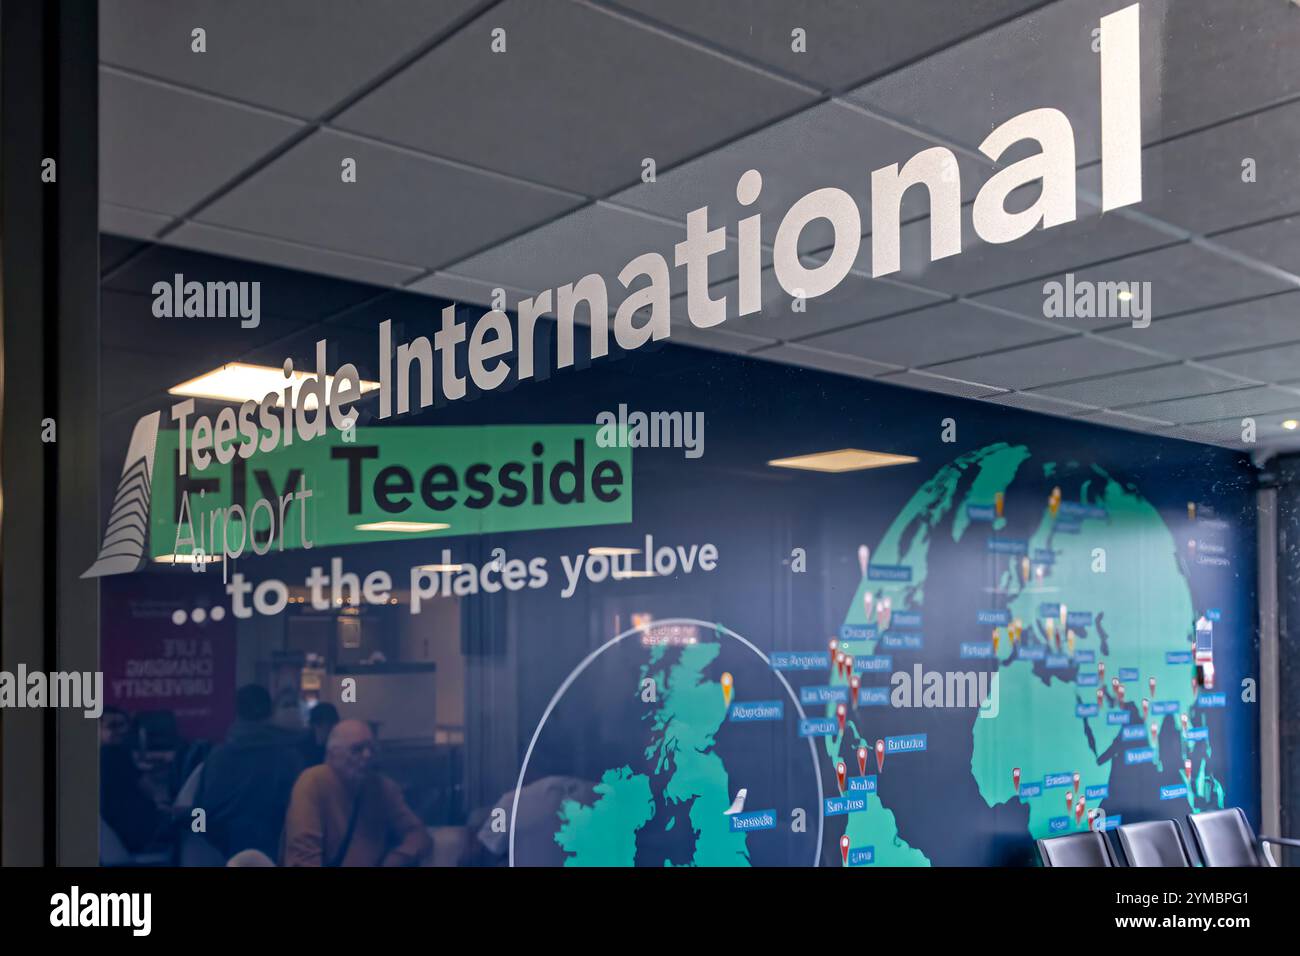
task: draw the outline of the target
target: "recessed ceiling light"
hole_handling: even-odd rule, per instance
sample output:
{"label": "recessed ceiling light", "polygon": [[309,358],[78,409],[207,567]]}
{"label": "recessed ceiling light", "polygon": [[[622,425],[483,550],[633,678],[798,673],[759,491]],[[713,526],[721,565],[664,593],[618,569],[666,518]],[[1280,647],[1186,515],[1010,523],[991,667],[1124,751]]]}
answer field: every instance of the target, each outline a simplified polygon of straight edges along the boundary
{"label": "recessed ceiling light", "polygon": [[1300,427],[1300,420],[1294,419],[1288,419],[1282,422],[1282,428],[1289,430],[1294,430]]}
{"label": "recessed ceiling light", "polygon": [[1127,289],[1122,289],[1117,294],[1117,299],[1121,301],[1130,301],[1133,297],[1133,293]]}
{"label": "recessed ceiling light", "polygon": [[609,556],[619,556],[640,554],[640,550],[635,548],[604,546],[594,546],[588,548],[588,554],[596,556],[600,555]]}
{"label": "recessed ceiling light", "polygon": [[767,462],[768,466],[834,473],[838,473],[912,463],[920,460],[915,457],[855,449],[841,449],[837,450],[772,460]]}
{"label": "recessed ceiling light", "polygon": [[657,576],[655,571],[648,569],[638,569],[640,570],[620,571],[611,571],[611,577],[617,580],[629,578],[641,578]]}
{"label": "recessed ceiling light", "polygon": [[[296,402],[297,389],[309,378],[313,378],[315,374],[294,370],[287,379],[282,368],[234,362],[219,367],[169,389],[168,393],[173,395],[242,403],[251,400],[260,402],[268,393],[277,393],[276,407],[283,407],[283,391],[290,386]],[[359,388],[362,394],[378,389],[380,385],[376,382],[362,381]],[[304,407],[313,411],[319,406],[315,393],[307,396]],[[327,396],[333,386],[334,376],[326,374],[325,389]]]}
{"label": "recessed ceiling light", "polygon": [[363,531],[412,533],[422,533],[440,530],[448,529],[451,525],[442,523],[396,521],[389,520],[355,525],[355,530]]}
{"label": "recessed ceiling light", "polygon": [[157,556],[153,559],[155,563],[164,564],[181,564],[212,563],[221,559],[219,555],[205,555],[199,556],[189,553],[184,554],[166,554]]}
{"label": "recessed ceiling light", "polygon": [[458,572],[464,569],[464,565],[458,564],[428,564],[419,566],[419,569],[432,572]]}

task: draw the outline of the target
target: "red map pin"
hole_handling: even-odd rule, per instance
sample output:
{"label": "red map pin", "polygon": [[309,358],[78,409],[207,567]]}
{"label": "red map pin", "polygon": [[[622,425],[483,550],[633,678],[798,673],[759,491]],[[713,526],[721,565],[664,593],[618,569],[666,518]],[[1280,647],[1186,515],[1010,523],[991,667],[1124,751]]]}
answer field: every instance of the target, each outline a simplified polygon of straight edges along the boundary
{"label": "red map pin", "polygon": [[1120,684],[1118,677],[1112,677],[1111,682],[1112,691],[1118,693],[1119,682]]}
{"label": "red map pin", "polygon": [[1072,777],[1073,785],[1074,790],[1078,791],[1081,777],[1079,772],[1074,772]]}
{"label": "red map pin", "polygon": [[852,655],[845,655],[844,662],[845,673],[851,680],[853,676],[853,659]]}
{"label": "red map pin", "polygon": [[1021,770],[1019,767],[1015,767],[1012,771],[1013,786],[1018,794],[1020,788]]}
{"label": "red map pin", "polygon": [[857,758],[860,771],[860,775],[865,775],[868,752],[864,746],[860,746],[857,751]]}
{"label": "red map pin", "polygon": [[1065,794],[1065,800],[1067,812],[1068,813],[1074,805],[1074,792],[1070,791]]}
{"label": "red map pin", "polygon": [[1117,693],[1120,705],[1125,702],[1125,686],[1122,684],[1120,684],[1117,689]]}
{"label": "red map pin", "polygon": [[875,749],[877,761],[878,770],[883,772],[883,762],[885,758],[885,744],[883,739],[878,739],[875,745]]}
{"label": "red map pin", "polygon": [[1085,798],[1080,797],[1075,806],[1075,811],[1076,825],[1081,822],[1085,809]]}
{"label": "red map pin", "polygon": [[1144,721],[1148,718],[1149,714],[1150,702],[1148,698],[1143,698],[1142,703],[1142,712]]}
{"label": "red map pin", "polygon": [[835,668],[838,646],[838,640],[833,638],[829,643],[829,649],[830,665]]}
{"label": "red map pin", "polygon": [[1158,737],[1159,731],[1159,721],[1152,721],[1150,726],[1151,736],[1154,743]]}
{"label": "red map pin", "polygon": [[842,676],[844,672],[845,656],[842,652],[836,652],[835,659],[837,672]]}
{"label": "red map pin", "polygon": [[1190,783],[1192,774],[1192,762],[1189,758],[1184,761],[1184,767],[1187,778]]}
{"label": "red map pin", "polygon": [[1104,680],[1105,668],[1104,660],[1098,663],[1098,677],[1099,681]]}
{"label": "red map pin", "polygon": [[845,789],[846,773],[846,764],[841,760],[836,763],[836,774],[839,787],[842,795]]}
{"label": "red map pin", "polygon": [[847,712],[847,707],[843,702],[836,705],[836,715],[840,734],[843,735],[845,729]]}
{"label": "red map pin", "polygon": [[1152,697],[1156,696],[1155,695],[1156,689],[1156,677],[1150,677],[1148,682],[1149,686],[1149,690]]}
{"label": "red map pin", "polygon": [[1098,707],[1102,707],[1104,700],[1104,690],[1099,687],[1096,694],[1097,698],[1097,703]]}
{"label": "red map pin", "polygon": [[847,860],[849,855],[850,845],[850,841],[849,836],[846,834],[840,838],[840,846],[842,858],[844,865],[847,865]]}
{"label": "red map pin", "polygon": [[860,677],[857,675],[853,675],[850,679],[850,686],[852,694],[852,702],[855,709],[858,705],[860,684]]}

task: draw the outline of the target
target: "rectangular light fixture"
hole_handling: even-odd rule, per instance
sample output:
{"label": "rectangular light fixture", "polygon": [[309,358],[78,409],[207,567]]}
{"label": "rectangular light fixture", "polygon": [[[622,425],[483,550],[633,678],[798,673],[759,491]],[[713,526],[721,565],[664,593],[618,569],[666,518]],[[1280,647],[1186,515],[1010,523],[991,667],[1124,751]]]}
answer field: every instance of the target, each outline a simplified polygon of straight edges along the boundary
{"label": "rectangular light fixture", "polygon": [[462,571],[465,565],[459,564],[428,564],[419,566],[420,570],[439,573],[444,572],[452,573]]}
{"label": "rectangular light fixture", "polygon": [[617,556],[634,555],[640,553],[640,549],[633,548],[606,546],[593,546],[588,549],[588,555],[599,556]]}
{"label": "rectangular light fixture", "polygon": [[181,564],[212,563],[221,560],[220,555],[204,555],[200,558],[191,552],[181,554],[165,554],[154,557],[153,562],[161,564]]}
{"label": "rectangular light fixture", "polygon": [[447,529],[451,526],[445,523],[398,521],[389,520],[355,525],[355,530],[360,531],[413,533],[424,533]]}
{"label": "rectangular light fixture", "polygon": [[848,448],[772,460],[767,462],[768,466],[832,473],[839,473],[913,463],[920,459],[912,456],[898,455],[857,449]]}
{"label": "rectangular light fixture", "polygon": [[[286,378],[281,368],[234,362],[219,367],[169,389],[168,394],[241,403],[251,400],[260,402],[268,393],[278,393],[276,407],[283,407],[283,391],[289,386],[296,403],[297,391],[308,378],[313,378],[315,374],[296,370]],[[359,388],[362,394],[378,389],[380,385],[376,382],[362,381]],[[311,410],[318,408],[316,394],[308,395],[304,408]],[[333,386],[334,376],[326,374],[325,389],[327,396]]]}

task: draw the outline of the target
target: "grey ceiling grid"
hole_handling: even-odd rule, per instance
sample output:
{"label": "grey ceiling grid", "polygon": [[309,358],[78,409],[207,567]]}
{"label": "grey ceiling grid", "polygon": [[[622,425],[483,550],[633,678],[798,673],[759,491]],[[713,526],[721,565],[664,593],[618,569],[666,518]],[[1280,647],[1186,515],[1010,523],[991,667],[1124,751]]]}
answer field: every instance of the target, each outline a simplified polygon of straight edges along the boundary
{"label": "grey ceiling grid", "polygon": [[[868,211],[870,170],[942,143],[959,154],[966,219],[964,254],[931,264],[923,253],[929,224],[923,198],[910,193],[904,207],[904,271],[884,281],[870,278],[869,240],[842,286],[792,316],[764,246],[764,312],[703,330],[689,324],[681,285],[672,303],[673,341],[1120,427],[1240,448],[1240,418],[1257,416],[1260,446],[1300,448],[1281,419],[1300,416],[1300,72],[1300,7],[1266,0],[1143,0],[1144,202],[1103,216],[1098,209],[1096,60],[1083,55],[1092,24],[1125,0],[967,0],[936,18],[922,4],[833,0],[799,10],[817,57],[793,55],[782,0],[736,0],[723,6],[683,0],[399,0],[367,6],[362,30],[352,0],[314,0],[311,16],[286,22],[273,5],[209,0],[177,6],[158,0],[106,0],[101,18],[101,228],[116,234],[480,305],[503,287],[509,303],[594,271],[610,280],[630,257],[680,242],[686,212],[707,202],[713,223],[736,223],[735,179],[750,166],[763,171],[764,243],[793,199],[825,184],[845,188]],[[974,193],[993,168],[976,149],[992,124],[1042,104],[1062,108],[1074,125],[1080,181],[1080,219],[1001,247],[977,243],[968,222]],[[1044,318],[1042,284],[1069,274],[1092,280],[1150,280],[1154,306],[1152,324]],[[196,58],[183,42],[194,22],[205,25],[213,52]],[[800,251],[816,262],[831,239],[812,224]],[[337,188],[340,157],[359,159],[358,183]],[[511,52],[490,61],[489,30],[505,27]],[[734,295],[735,277],[722,273],[720,256],[712,293]],[[1258,162],[1257,182],[1243,184],[1238,171],[1246,155]],[[657,182],[640,183],[640,161],[656,158]]]}

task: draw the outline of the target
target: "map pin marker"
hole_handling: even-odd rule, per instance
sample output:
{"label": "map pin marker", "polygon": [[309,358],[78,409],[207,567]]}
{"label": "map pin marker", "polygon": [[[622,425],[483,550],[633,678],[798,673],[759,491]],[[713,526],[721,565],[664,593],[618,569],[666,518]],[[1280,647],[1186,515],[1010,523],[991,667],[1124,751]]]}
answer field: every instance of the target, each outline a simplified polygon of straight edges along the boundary
{"label": "map pin marker", "polygon": [[1103,706],[1104,700],[1104,689],[1100,687],[1097,690],[1097,703],[1098,707]]}
{"label": "map pin marker", "polygon": [[1150,728],[1153,744],[1158,739],[1159,729],[1159,722],[1155,721],[1151,721]]}
{"label": "map pin marker", "polygon": [[845,655],[844,664],[845,673],[852,681],[853,673],[853,659],[852,655]]}
{"label": "map pin marker", "polygon": [[850,837],[846,834],[840,838],[840,847],[842,858],[844,865],[847,865],[850,848]]}
{"label": "map pin marker", "polygon": [[883,762],[885,758],[885,744],[883,739],[878,739],[875,745],[875,749],[877,761],[878,771],[883,771]]}
{"label": "map pin marker", "polygon": [[1117,689],[1117,693],[1120,705],[1123,705],[1125,701],[1125,686],[1121,683]]}
{"label": "map pin marker", "polygon": [[836,765],[836,772],[837,780],[841,794],[845,791],[846,772],[846,766],[843,760],[839,760]]}
{"label": "map pin marker", "polygon": [[1028,556],[1023,556],[1021,560],[1021,568],[1020,566],[1022,581],[1023,583],[1027,584],[1029,580],[1031,571],[1031,563]]}
{"label": "map pin marker", "polygon": [[1154,677],[1150,677],[1148,683],[1151,696],[1154,697],[1156,690],[1156,678]]}
{"label": "map pin marker", "polygon": [[829,642],[829,654],[831,667],[834,667],[836,663],[836,657],[839,641],[833,638]]}
{"label": "map pin marker", "polygon": [[855,674],[850,678],[851,697],[854,708],[858,706],[860,683],[860,677]]}
{"label": "map pin marker", "polygon": [[992,630],[992,643],[995,654],[998,652],[1000,635],[999,633],[999,629],[995,627]]}
{"label": "map pin marker", "polygon": [[1148,718],[1149,714],[1150,702],[1148,698],[1143,698],[1142,703],[1142,712],[1144,721]]}
{"label": "map pin marker", "polygon": [[1180,715],[1180,722],[1184,733],[1187,731],[1189,722],[1188,716],[1185,712]]}
{"label": "map pin marker", "polygon": [[1119,682],[1120,684],[1118,677],[1112,677],[1111,682],[1112,691],[1118,694]]}
{"label": "map pin marker", "polygon": [[1018,795],[1020,789],[1021,769],[1018,767],[1014,767],[1012,771],[1013,786]]}
{"label": "map pin marker", "polygon": [[877,609],[877,620],[878,628],[882,631],[888,630],[891,617],[892,601],[887,595],[878,602]]}
{"label": "map pin marker", "polygon": [[1187,779],[1190,783],[1192,776],[1192,762],[1189,758],[1184,761],[1184,768]]}
{"label": "map pin marker", "polygon": [[869,560],[870,550],[864,543],[858,547],[858,560],[861,571],[863,577],[866,577]]}
{"label": "map pin marker", "polygon": [[860,746],[857,751],[857,758],[860,771],[860,775],[865,775],[868,752],[865,746]]}
{"label": "map pin marker", "polygon": [[864,593],[863,600],[865,616],[868,621],[872,620],[873,614],[874,597],[870,589]]}
{"label": "map pin marker", "polygon": [[1004,515],[1004,493],[1000,491],[995,492],[995,514],[997,518],[1002,518]]}
{"label": "map pin marker", "polygon": [[1076,639],[1076,635],[1074,629],[1069,629],[1067,633],[1067,647],[1069,656],[1073,657],[1075,649]]}
{"label": "map pin marker", "polygon": [[1070,791],[1065,794],[1065,799],[1067,814],[1074,805],[1074,792]]}
{"label": "map pin marker", "polygon": [[1045,573],[1045,565],[1040,564],[1035,567],[1035,574],[1038,585],[1042,585]]}
{"label": "map pin marker", "polygon": [[1098,662],[1098,680],[1103,682],[1105,673],[1105,665],[1104,661]]}
{"label": "map pin marker", "polygon": [[1080,781],[1080,772],[1075,772],[1072,777],[1074,790],[1078,792]]}
{"label": "map pin marker", "polygon": [[1075,813],[1076,825],[1082,821],[1086,803],[1085,798],[1080,797],[1075,806]]}
{"label": "map pin marker", "polygon": [[721,686],[725,704],[729,706],[732,696],[734,683],[732,674],[728,672],[724,672],[721,676]]}
{"label": "map pin marker", "polygon": [[838,673],[842,676],[844,672],[844,668],[845,656],[843,652],[837,652],[835,657],[837,674]]}
{"label": "map pin marker", "polygon": [[847,709],[845,704],[841,702],[836,707],[836,715],[840,734],[843,735],[846,723]]}

